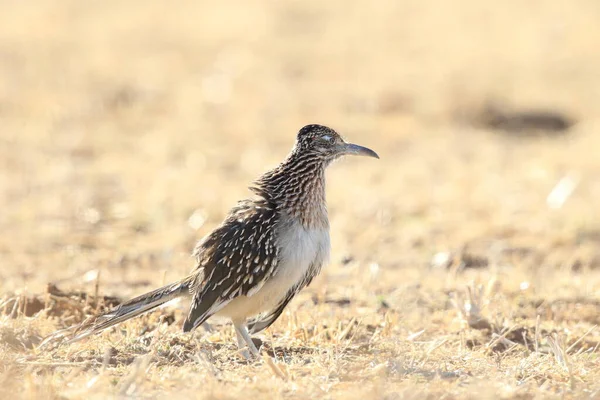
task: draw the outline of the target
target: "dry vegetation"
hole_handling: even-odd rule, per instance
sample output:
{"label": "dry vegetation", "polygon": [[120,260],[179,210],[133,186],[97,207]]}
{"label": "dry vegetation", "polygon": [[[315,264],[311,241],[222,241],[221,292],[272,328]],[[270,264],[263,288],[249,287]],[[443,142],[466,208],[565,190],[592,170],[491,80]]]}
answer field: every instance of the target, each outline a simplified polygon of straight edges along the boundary
{"label": "dry vegetation", "polygon": [[[326,2],[224,1],[185,2],[93,1],[2,2],[0,17],[0,296],[0,398],[91,398],[126,396],[149,398],[380,398],[385,399],[600,398],[600,216],[599,106],[600,102],[600,8],[596,0],[523,2],[433,1]],[[265,359],[248,365],[237,356],[231,327],[214,320],[211,333],[200,329],[192,336],[179,333],[186,305],[178,303],[77,344],[39,348],[40,340],[57,329],[68,327],[123,299],[184,275],[193,266],[189,254],[195,241],[212,229],[255,177],[285,156],[300,125],[315,122],[331,125],[353,140],[377,150],[382,160],[347,159],[330,168],[328,193],[333,242],[332,263],[263,337]],[[489,102],[499,102],[515,113],[537,109],[567,116],[576,125],[565,131],[544,125],[545,131],[502,125],[505,120],[483,112]]]}

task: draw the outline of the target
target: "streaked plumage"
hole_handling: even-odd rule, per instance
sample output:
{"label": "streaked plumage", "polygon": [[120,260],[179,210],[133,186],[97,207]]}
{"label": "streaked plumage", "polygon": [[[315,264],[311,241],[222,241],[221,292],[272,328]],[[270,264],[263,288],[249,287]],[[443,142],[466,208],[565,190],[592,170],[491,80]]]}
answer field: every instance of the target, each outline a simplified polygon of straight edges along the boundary
{"label": "streaked plumage", "polygon": [[72,341],[78,340],[148,311],[177,297],[191,297],[191,307],[183,326],[185,333],[192,330],[214,315],[226,316],[233,321],[240,347],[247,345],[254,355],[258,353],[248,334],[259,332],[274,323],[294,296],[311,282],[328,259],[330,250],[329,227],[325,197],[325,169],[335,159],[345,154],[356,154],[378,157],[373,151],[356,145],[348,144],[332,129],[319,125],[307,125],[299,131],[295,145],[288,157],[277,167],[261,176],[250,189],[255,193],[256,197],[241,201],[230,211],[223,223],[196,245],[194,252],[196,267],[190,275],[182,280],[129,300],[108,313],[97,318],[92,324],[80,328]]}

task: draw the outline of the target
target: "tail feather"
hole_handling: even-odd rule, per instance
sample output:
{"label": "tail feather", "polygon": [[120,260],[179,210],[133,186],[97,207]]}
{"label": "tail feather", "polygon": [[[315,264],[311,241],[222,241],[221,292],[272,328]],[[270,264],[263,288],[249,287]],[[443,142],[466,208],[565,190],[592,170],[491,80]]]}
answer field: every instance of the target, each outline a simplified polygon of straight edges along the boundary
{"label": "tail feather", "polygon": [[148,293],[142,295],[123,303],[113,310],[96,318],[92,325],[79,332],[67,342],[71,343],[100,332],[115,325],[145,313],[167,302],[184,295],[190,291],[191,283],[190,278],[185,280],[164,286]]}

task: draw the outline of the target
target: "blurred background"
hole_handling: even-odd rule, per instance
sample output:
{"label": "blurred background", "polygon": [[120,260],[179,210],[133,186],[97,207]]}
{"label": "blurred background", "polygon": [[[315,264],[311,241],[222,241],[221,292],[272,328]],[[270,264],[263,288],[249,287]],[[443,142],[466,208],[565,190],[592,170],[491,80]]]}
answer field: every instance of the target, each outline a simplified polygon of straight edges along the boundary
{"label": "blurred background", "polygon": [[580,281],[582,295],[597,294],[598,288],[576,274],[600,268],[600,221],[597,210],[600,193],[599,125],[600,83],[600,4],[597,0],[480,2],[471,0],[441,1],[180,1],[110,1],[94,2],[41,0],[34,3],[1,1],[0,23],[0,293],[43,292],[48,282],[89,290],[101,274],[101,292],[128,296],[165,281],[177,280],[194,266],[189,255],[195,242],[214,227],[237,200],[246,196],[250,181],[285,158],[300,127],[311,122],[331,126],[353,142],[375,149],[382,160],[350,158],[333,165],[328,174],[328,195],[333,241],[332,264],[320,280],[322,286],[335,277],[346,276],[345,287],[360,287],[364,276],[382,276],[377,291],[424,281],[432,269],[494,268],[508,276],[524,275],[542,293],[550,271],[567,271]]}

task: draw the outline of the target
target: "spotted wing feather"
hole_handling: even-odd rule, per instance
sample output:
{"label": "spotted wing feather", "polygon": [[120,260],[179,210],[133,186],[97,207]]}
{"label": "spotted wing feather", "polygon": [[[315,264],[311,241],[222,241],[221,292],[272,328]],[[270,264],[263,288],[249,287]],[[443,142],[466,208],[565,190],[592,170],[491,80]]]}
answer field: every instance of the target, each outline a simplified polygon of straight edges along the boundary
{"label": "spotted wing feather", "polygon": [[278,249],[275,242],[275,229],[279,216],[275,206],[264,200],[246,200],[238,204],[231,212],[221,226],[198,244],[194,252],[197,260],[197,267],[202,276],[196,287],[189,314],[184,324],[183,331],[189,331],[198,326],[236,297],[244,295],[252,295],[274,274],[278,260]]}

